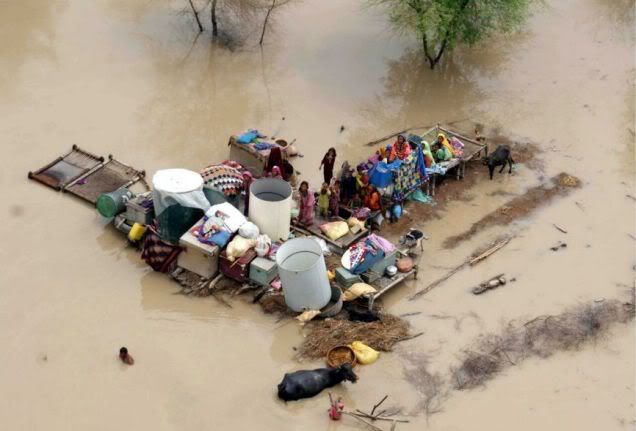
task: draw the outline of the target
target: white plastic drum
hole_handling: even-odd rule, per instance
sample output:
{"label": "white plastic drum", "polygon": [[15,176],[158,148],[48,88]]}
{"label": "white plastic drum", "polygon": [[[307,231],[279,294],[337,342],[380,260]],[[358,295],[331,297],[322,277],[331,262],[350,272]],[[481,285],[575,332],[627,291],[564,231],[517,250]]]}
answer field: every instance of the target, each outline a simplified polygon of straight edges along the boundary
{"label": "white plastic drum", "polygon": [[250,187],[249,216],[250,221],[257,225],[262,233],[267,235],[274,241],[281,239],[287,239],[290,231],[290,224],[292,200],[292,189],[288,182],[278,179],[265,178],[254,181]]}
{"label": "white plastic drum", "polygon": [[318,310],[327,305],[331,297],[331,291],[322,250],[318,242],[310,238],[297,238],[285,242],[276,253],[276,260],[281,281],[285,302],[290,309],[297,312],[301,312],[305,310]]}

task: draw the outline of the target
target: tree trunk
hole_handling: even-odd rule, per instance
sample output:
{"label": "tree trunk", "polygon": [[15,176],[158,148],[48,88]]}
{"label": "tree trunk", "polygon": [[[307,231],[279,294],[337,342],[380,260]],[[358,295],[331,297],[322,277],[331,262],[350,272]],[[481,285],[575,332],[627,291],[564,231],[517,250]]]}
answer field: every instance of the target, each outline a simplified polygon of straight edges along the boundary
{"label": "tree trunk", "polygon": [[211,9],[211,17],[212,29],[212,33],[214,37],[218,36],[218,29],[216,13],[217,0],[212,0]]}
{"label": "tree trunk", "polygon": [[433,57],[431,55],[429,51],[428,43],[426,35],[424,34],[422,39],[424,52],[427,60],[429,63],[431,69],[435,69],[434,68],[437,63]]}
{"label": "tree trunk", "polygon": [[261,37],[259,43],[262,47],[266,30],[269,17],[276,4],[276,0],[272,0],[272,3],[266,14],[263,25]]}
{"label": "tree trunk", "polygon": [[198,26],[199,30],[199,32],[203,32],[203,27],[200,21],[198,12],[195,8],[194,4],[193,4],[192,0],[188,0],[194,16]]}

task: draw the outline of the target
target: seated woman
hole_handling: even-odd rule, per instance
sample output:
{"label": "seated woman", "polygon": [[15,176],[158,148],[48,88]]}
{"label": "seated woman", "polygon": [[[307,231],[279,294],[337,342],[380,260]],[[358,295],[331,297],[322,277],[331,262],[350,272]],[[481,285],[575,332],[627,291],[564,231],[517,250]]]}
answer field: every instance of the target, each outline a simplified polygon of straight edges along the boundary
{"label": "seated woman", "polygon": [[433,153],[435,162],[442,162],[447,161],[452,159],[452,154],[450,150],[445,146],[438,141],[433,144]]}
{"label": "seated woman", "polygon": [[299,188],[299,209],[298,224],[305,226],[309,226],[313,224],[315,212],[315,198],[313,192],[309,191],[309,186],[307,181],[302,181]]}
{"label": "seated woman", "polygon": [[364,201],[365,206],[373,212],[381,210],[381,198],[380,194],[377,189],[374,185],[371,184],[367,186],[367,192]]}
{"label": "seated woman", "polygon": [[374,185],[368,184],[367,191],[364,202],[364,205],[371,210],[369,221],[379,227],[384,219],[382,215],[382,201],[380,193]]}
{"label": "seated woman", "polygon": [[266,164],[264,170],[264,176],[268,177],[272,177],[277,175],[273,173],[275,166],[278,170],[283,179],[287,181],[289,179],[284,169],[285,165],[282,153],[281,148],[277,146],[270,149],[270,153]]}
{"label": "seated woman", "polygon": [[395,142],[392,146],[391,151],[388,158],[389,163],[395,161],[396,159],[403,160],[410,155],[411,151],[411,146],[407,143],[405,134],[400,134]]}
{"label": "seated woman", "polygon": [[451,158],[454,154],[454,149],[447,138],[445,134],[440,132],[437,137],[437,143],[447,149],[448,151],[451,155]]}
{"label": "seated woman", "polygon": [[431,147],[427,141],[423,140],[422,143],[422,149],[425,161],[426,167],[429,168],[436,164],[433,155],[431,151]]}

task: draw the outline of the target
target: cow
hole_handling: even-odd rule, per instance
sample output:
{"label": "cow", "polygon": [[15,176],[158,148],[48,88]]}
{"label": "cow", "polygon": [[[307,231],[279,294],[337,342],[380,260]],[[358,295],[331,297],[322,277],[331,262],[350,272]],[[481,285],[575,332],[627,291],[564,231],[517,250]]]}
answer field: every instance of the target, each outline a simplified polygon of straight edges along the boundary
{"label": "cow", "polygon": [[482,157],[482,163],[487,166],[488,166],[490,178],[492,181],[494,171],[496,166],[502,166],[498,173],[502,173],[507,163],[509,166],[509,174],[511,174],[513,165],[516,162],[512,159],[510,147],[507,145],[499,145],[493,153],[488,156]]}
{"label": "cow", "polygon": [[287,373],[278,387],[278,397],[285,401],[293,401],[305,398],[309,398],[318,394],[323,390],[334,386],[344,381],[356,382],[359,377],[353,372],[351,363],[346,363],[336,368],[323,368],[312,370],[301,370],[291,373]]}

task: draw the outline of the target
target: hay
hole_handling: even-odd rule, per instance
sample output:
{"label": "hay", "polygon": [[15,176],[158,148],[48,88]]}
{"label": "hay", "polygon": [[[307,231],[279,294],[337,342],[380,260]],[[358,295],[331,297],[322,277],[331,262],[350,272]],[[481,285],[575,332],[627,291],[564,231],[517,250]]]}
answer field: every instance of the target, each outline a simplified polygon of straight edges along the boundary
{"label": "hay", "polygon": [[408,323],[399,317],[388,314],[380,314],[380,321],[370,322],[356,322],[341,318],[336,318],[313,322],[307,326],[310,330],[299,350],[299,356],[314,359],[325,357],[331,348],[341,345],[348,345],[354,341],[360,341],[376,350],[386,352],[391,350],[394,344],[408,337]]}
{"label": "hay", "polygon": [[459,366],[450,370],[456,389],[467,389],[482,385],[506,368],[532,356],[546,358],[559,351],[577,350],[585,343],[594,341],[607,332],[614,323],[624,323],[634,318],[634,304],[613,300],[579,306],[558,315],[538,317],[519,327],[509,324],[500,335],[483,336],[476,344],[476,348],[465,351]]}

